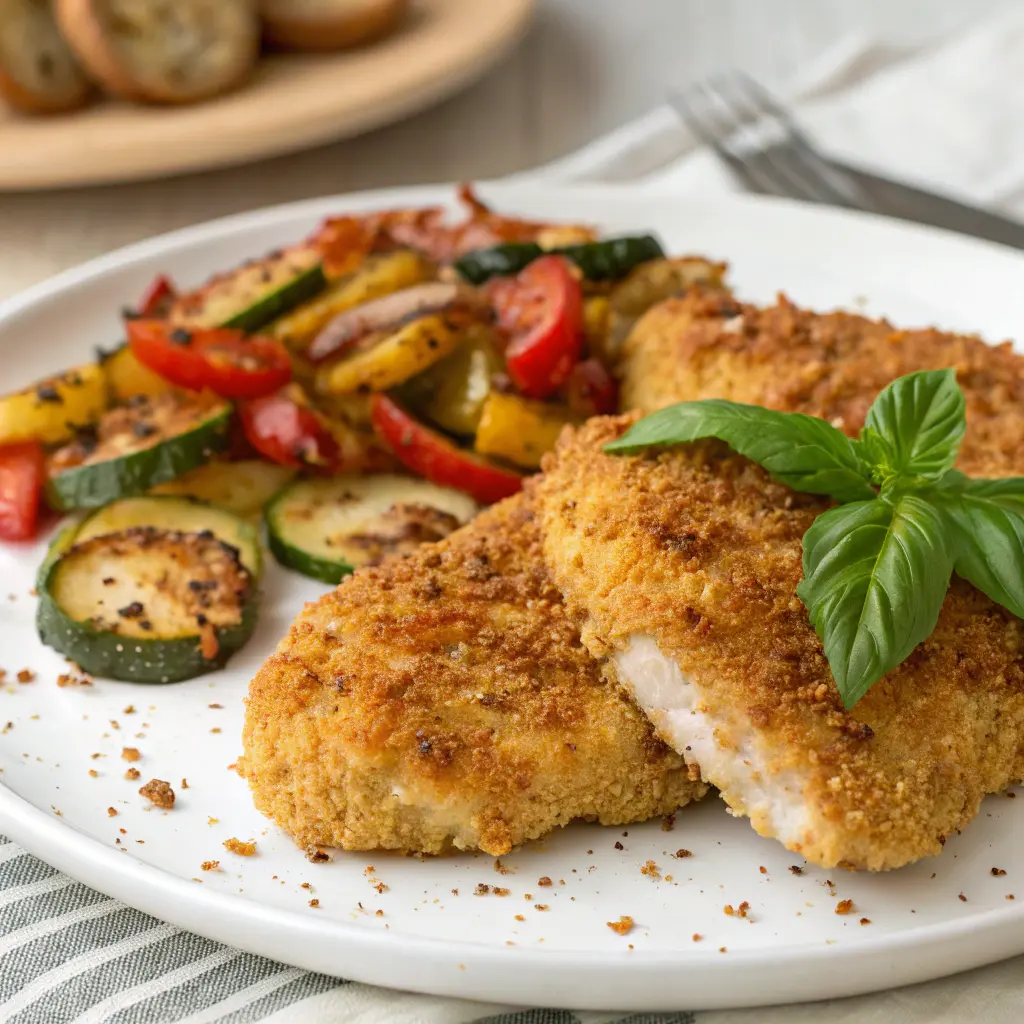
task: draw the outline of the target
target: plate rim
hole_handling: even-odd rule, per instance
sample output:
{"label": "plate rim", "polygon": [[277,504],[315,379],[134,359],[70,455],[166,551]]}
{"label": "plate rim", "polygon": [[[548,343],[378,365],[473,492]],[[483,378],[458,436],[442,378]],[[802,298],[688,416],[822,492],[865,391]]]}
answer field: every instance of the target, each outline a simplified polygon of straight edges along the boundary
{"label": "plate rim", "polygon": [[[672,1010],[688,997],[670,978],[682,960],[678,951],[579,951],[492,946],[370,931],[343,921],[317,920],[298,912],[200,888],[163,869],[117,853],[14,793],[0,780],[0,814],[5,834],[32,854],[87,885],[174,925],[278,961],[370,984],[393,988],[395,958],[401,959],[404,988],[431,994],[521,1005],[562,1005],[572,1009]],[[782,954],[771,946],[720,953],[699,948],[685,954],[686,976],[698,971],[707,979],[695,1009],[755,1006],[847,996],[934,979],[1024,953],[1024,902],[983,911],[962,920],[923,925],[853,945],[794,945]],[[454,185],[435,185],[364,191],[281,204],[207,221],[133,243],[61,272],[0,303],[0,327],[8,324],[28,310],[139,261],[263,227],[319,216],[330,210],[414,203],[453,203]],[[1024,254],[1010,248],[887,218],[762,197],[725,196],[700,203],[780,211],[783,216],[823,218],[857,228],[866,224],[907,237],[952,242],[968,256],[1014,261],[1024,271]],[[612,202],[699,201],[669,187],[641,193],[627,185],[562,186],[522,180],[515,182],[481,184],[481,193],[515,209],[538,191]],[[584,970],[599,982],[568,1002],[547,997],[566,970]],[[794,965],[843,968],[842,978],[829,970],[805,971],[799,992],[778,983],[777,972]],[[315,956],[282,957],[281,931],[314,948]],[[343,974],[314,947],[327,935],[331,936],[331,960],[344,956]],[[743,991],[766,989],[768,996],[744,996],[728,989],[737,972],[744,974]],[[892,963],[891,954],[912,949],[918,955]],[[616,992],[625,985],[633,997],[616,1001]],[[638,978],[650,983],[636,999]]]}

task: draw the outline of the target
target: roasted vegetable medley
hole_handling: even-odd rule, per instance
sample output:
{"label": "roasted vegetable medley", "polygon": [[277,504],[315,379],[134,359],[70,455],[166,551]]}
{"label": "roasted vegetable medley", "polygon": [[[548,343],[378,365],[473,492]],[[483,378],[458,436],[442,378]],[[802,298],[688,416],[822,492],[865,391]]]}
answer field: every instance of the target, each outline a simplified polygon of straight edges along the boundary
{"label": "roasted vegetable medley", "polygon": [[668,258],[653,235],[600,239],[590,227],[530,222],[493,213],[464,187],[468,216],[450,224],[439,207],[329,218],[310,238],[226,272],[189,291],[160,276],[124,320],[125,341],[92,361],[0,398],[0,539],[16,541],[35,537],[41,508],[76,514],[55,539],[40,573],[39,635],[88,671],[146,683],[184,679],[222,664],[253,631],[262,565],[258,526],[262,517],[269,549],[280,564],[332,584],[357,567],[445,536],[486,505],[515,493],[566,424],[618,409],[615,356],[635,320],[651,305],[698,282],[718,284],[724,268],[696,258]]}

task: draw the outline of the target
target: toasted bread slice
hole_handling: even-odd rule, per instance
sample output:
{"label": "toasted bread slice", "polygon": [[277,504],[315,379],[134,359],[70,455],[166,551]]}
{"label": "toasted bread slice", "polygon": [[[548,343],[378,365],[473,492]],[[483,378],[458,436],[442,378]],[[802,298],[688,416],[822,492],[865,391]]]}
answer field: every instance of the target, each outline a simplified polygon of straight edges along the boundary
{"label": "toasted bread slice", "polygon": [[282,47],[303,50],[333,50],[356,46],[382,37],[393,31],[401,24],[409,10],[409,0],[260,0],[259,9],[267,39]]}
{"label": "toasted bread slice", "polygon": [[56,12],[62,31],[88,72],[109,92],[129,99],[158,103],[187,103],[226,92],[248,76],[259,54],[259,24],[254,0],[56,0]]}
{"label": "toasted bread slice", "polygon": [[14,108],[31,113],[55,113],[76,109],[88,101],[92,87],[60,33],[48,0],[0,0],[0,93]]}

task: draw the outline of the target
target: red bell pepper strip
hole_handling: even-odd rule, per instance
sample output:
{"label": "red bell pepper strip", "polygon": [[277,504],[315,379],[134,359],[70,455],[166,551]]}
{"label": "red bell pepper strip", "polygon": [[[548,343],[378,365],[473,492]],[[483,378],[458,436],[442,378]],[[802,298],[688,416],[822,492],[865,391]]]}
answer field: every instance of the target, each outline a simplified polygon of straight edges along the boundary
{"label": "red bell pepper strip", "polygon": [[337,469],[340,460],[340,450],[337,442],[327,425],[323,423],[314,411],[300,404],[284,392],[243,401],[238,405],[239,413],[245,435],[252,447],[272,462],[301,469],[312,469],[327,472]]}
{"label": "red bell pepper strip", "polygon": [[286,349],[279,340],[257,336],[246,336],[242,330],[224,328],[191,330],[173,327],[161,320],[140,319],[128,321],[126,325],[131,350],[139,361],[174,385],[196,391],[208,389],[225,398],[254,398],[275,392],[291,379],[291,363]]}
{"label": "red bell pepper strip", "polygon": [[566,380],[581,354],[583,342],[583,310],[580,284],[564,258],[553,254],[536,259],[514,278],[495,278],[487,288],[500,327],[509,339],[505,354],[508,374],[520,392],[528,397],[542,399],[554,394]]}
{"label": "red bell pepper strip", "polygon": [[392,450],[400,462],[409,470],[440,486],[447,486],[464,492],[481,504],[491,504],[520,491],[523,479],[516,473],[501,467],[473,453],[461,449],[443,435],[418,421],[393,399],[386,394],[378,393],[373,396],[371,408],[371,422],[378,435]]}
{"label": "red bell pepper strip", "polygon": [[45,477],[45,464],[43,446],[37,442],[25,442],[0,447],[0,540],[29,540],[35,536],[38,521],[41,493]]}

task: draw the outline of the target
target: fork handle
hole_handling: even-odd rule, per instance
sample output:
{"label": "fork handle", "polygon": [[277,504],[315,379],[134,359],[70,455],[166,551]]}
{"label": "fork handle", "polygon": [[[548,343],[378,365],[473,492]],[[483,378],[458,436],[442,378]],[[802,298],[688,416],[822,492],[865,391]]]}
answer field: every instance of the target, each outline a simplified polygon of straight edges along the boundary
{"label": "fork handle", "polygon": [[952,199],[904,184],[834,160],[826,160],[834,169],[849,176],[873,200],[873,212],[934,226],[999,243],[1019,249],[1024,249],[1024,224],[980,208],[971,206]]}

